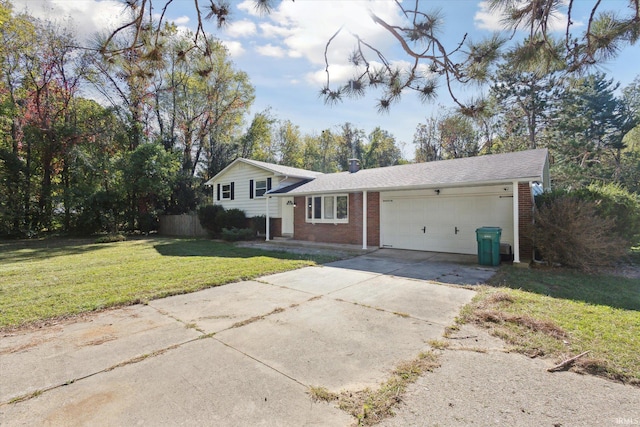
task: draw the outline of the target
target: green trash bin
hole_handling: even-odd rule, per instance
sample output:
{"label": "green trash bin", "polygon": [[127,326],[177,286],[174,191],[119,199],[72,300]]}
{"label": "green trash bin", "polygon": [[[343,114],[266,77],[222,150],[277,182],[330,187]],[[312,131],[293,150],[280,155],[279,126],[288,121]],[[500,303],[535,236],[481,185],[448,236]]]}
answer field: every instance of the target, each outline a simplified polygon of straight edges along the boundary
{"label": "green trash bin", "polygon": [[489,227],[485,226],[477,229],[476,232],[477,240],[478,262],[481,265],[496,266],[500,264],[500,247],[501,227]]}

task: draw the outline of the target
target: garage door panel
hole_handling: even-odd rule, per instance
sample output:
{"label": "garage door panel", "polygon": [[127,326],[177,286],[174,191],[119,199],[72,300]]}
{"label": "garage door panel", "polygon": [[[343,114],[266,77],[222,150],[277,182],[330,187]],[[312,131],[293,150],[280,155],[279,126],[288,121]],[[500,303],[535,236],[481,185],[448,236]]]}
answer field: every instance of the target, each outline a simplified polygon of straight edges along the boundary
{"label": "garage door panel", "polygon": [[389,195],[383,195],[381,213],[381,242],[383,246],[406,249],[430,251],[473,254],[477,253],[476,229],[483,226],[497,226],[503,229],[501,241],[513,243],[512,198],[497,194],[487,195],[396,197]]}

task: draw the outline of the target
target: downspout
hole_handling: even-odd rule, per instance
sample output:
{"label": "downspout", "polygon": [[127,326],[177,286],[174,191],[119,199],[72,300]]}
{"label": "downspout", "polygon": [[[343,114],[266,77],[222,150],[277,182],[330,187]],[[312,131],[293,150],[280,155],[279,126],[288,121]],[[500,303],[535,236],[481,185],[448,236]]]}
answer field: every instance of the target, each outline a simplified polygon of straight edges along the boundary
{"label": "downspout", "polygon": [[520,263],[520,253],[519,230],[519,195],[518,182],[514,180],[513,185],[513,214],[514,249],[513,247],[514,258],[513,263]]}
{"label": "downspout", "polygon": [[363,211],[362,218],[363,216],[362,222],[363,226],[362,243],[363,241],[362,249],[365,250],[367,249],[367,190],[363,191]]}

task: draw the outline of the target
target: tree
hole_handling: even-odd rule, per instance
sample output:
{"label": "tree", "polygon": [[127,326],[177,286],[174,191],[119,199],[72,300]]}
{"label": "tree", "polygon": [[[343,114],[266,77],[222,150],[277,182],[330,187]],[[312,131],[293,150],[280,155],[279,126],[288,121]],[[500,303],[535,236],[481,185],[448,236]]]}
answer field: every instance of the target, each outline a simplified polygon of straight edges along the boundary
{"label": "tree", "polygon": [[[141,144],[148,141],[148,136],[151,132],[150,124],[153,111],[151,107],[152,89],[152,80],[157,70],[163,67],[165,63],[166,28],[162,29],[152,21],[138,28],[129,28],[125,31],[119,31],[103,40],[98,40],[95,54],[91,56],[91,67],[86,78],[93,86],[114,108],[123,122],[127,124],[127,132],[129,136],[129,150],[133,151]],[[119,52],[109,56],[107,52]],[[130,12],[135,16],[135,11]]]}
{"label": "tree", "polygon": [[442,155],[445,159],[469,157],[478,155],[480,150],[478,135],[473,126],[471,119],[459,113],[454,113],[446,116],[438,123],[438,129],[441,143]]}
{"label": "tree", "polygon": [[438,122],[438,117],[430,117],[425,124],[420,123],[417,127],[414,136],[413,142],[416,146],[415,151],[415,161],[419,163],[440,160],[442,159],[441,141],[439,137]]}
{"label": "tree", "polygon": [[298,126],[294,125],[290,120],[285,120],[280,122],[274,133],[274,142],[277,148],[279,154],[278,159],[278,163],[289,166],[302,168],[304,162],[303,157],[301,134]]}
{"label": "tree", "polygon": [[249,158],[257,160],[264,160],[273,157],[271,154],[272,140],[272,127],[276,120],[270,116],[269,109],[256,113],[253,118],[249,127],[243,136],[240,139],[238,156],[244,158]]}
{"label": "tree", "polygon": [[547,121],[549,110],[547,106],[549,99],[557,96],[559,91],[556,87],[560,84],[553,73],[545,74],[539,74],[535,72],[519,71],[519,64],[515,63],[513,59],[504,63],[500,66],[491,86],[490,94],[496,101],[503,130],[507,130],[501,137],[501,144],[507,148],[503,151],[515,151],[528,148],[533,149],[537,148],[539,143],[539,134]]}
{"label": "tree", "polygon": [[[326,54],[327,81],[322,93],[329,104],[338,101],[344,96],[361,96],[367,88],[382,90],[377,109],[384,111],[399,100],[404,91],[416,91],[423,101],[434,100],[439,80],[443,79],[448,94],[459,106],[463,114],[472,116],[485,107],[481,100],[461,101],[454,91],[454,83],[479,83],[486,82],[492,68],[500,58],[506,38],[496,35],[477,44],[469,40],[465,34],[457,45],[447,48],[440,39],[439,28],[444,24],[441,14],[427,11],[427,2],[416,1],[406,6],[400,2],[395,2],[405,22],[395,26],[373,12],[370,18],[396,39],[406,54],[410,65],[402,69],[393,65],[383,52],[355,35],[356,48],[349,58],[356,70],[356,77],[342,86],[332,86]],[[632,0],[626,14],[602,10],[601,0],[595,0],[585,31],[578,35],[573,31],[572,12],[575,1],[539,0],[524,2],[513,0],[490,0],[488,4],[494,13],[501,15],[512,31],[510,39],[515,36],[517,28],[530,30],[527,39],[511,48],[509,54],[522,71],[531,71],[544,74],[561,68],[570,73],[577,72],[612,57],[626,44],[635,44],[640,36],[640,3]],[[564,40],[555,40],[549,23],[562,11],[568,15]],[[341,30],[326,43],[328,48]],[[382,65],[373,66],[375,60]]]}
{"label": "tree", "polygon": [[[14,124],[14,153],[24,158],[24,188],[23,192],[25,212],[30,212],[24,224],[35,229],[44,228],[49,230],[52,226],[54,208],[60,201],[53,199],[57,192],[61,192],[63,201],[68,200],[68,154],[78,140],[76,129],[70,124],[75,100],[83,70],[75,61],[77,53],[74,40],[70,33],[62,31],[50,23],[33,20],[30,25],[38,34],[37,41],[32,48],[21,52],[22,55],[16,58],[21,67],[21,79],[15,82],[21,86],[11,92],[20,97],[12,101],[21,106],[21,115]],[[35,206],[31,206],[33,193],[37,201]],[[65,203],[66,218],[68,221],[68,209]],[[62,183],[62,189],[57,188],[60,179]],[[64,227],[68,227],[67,220]]]}
{"label": "tree", "polygon": [[122,172],[119,164],[123,154],[128,150],[129,144],[126,127],[112,109],[104,107],[92,100],[77,99],[74,114],[73,125],[82,137],[69,154],[69,180],[70,196],[68,201],[69,211],[78,213],[69,219],[71,229],[81,233],[106,232],[116,232],[120,229],[126,206]]}
{"label": "tree", "polygon": [[338,172],[337,154],[337,150],[340,143],[340,137],[332,132],[329,128],[321,132],[320,135],[305,135],[303,138],[304,144],[304,161],[303,166],[305,169],[327,173]]}
{"label": "tree", "polygon": [[368,135],[368,142],[363,148],[362,168],[373,168],[397,165],[401,161],[402,157],[401,151],[396,144],[395,138],[389,132],[377,127]]}
{"label": "tree", "polygon": [[[407,91],[416,92],[423,101],[432,101],[442,80],[449,96],[459,104],[464,114],[473,115],[484,107],[482,102],[460,100],[455,91],[456,83],[485,82],[492,67],[500,57],[500,51],[508,37],[496,36],[477,43],[469,40],[464,33],[453,46],[446,46],[439,32],[445,21],[440,13],[429,10],[430,2],[417,0],[409,3],[395,1],[400,16],[404,18],[401,24],[393,24],[384,17],[371,13],[370,18],[397,41],[406,55],[409,65],[405,67],[395,66],[381,49],[353,34],[356,47],[348,59],[355,69],[355,77],[343,85],[332,85],[328,57],[325,53],[327,79],[321,93],[328,104],[338,102],[345,96],[360,96],[367,90],[382,90],[377,106],[379,110],[385,111]],[[541,64],[555,68],[559,66],[568,73],[580,72],[591,66],[615,56],[624,46],[637,43],[640,33],[640,3],[636,0],[629,0],[627,9],[607,10],[607,3],[600,0],[591,0],[592,10],[584,26],[574,26],[573,10],[577,0],[534,0],[525,2],[513,0],[488,0],[492,12],[503,17],[512,38],[516,35],[515,28],[528,30],[526,41],[512,48],[511,52],[524,71],[541,70]],[[116,55],[141,43],[144,28],[150,26],[148,21],[155,11],[160,11],[160,25],[172,1],[165,0],[159,4],[150,1],[126,2],[131,11],[131,20],[118,28],[104,44],[102,50],[106,56]],[[225,0],[211,0],[204,6],[202,0],[193,0],[193,7],[198,16],[197,29],[194,35],[192,48],[204,55],[209,53],[199,48],[199,41],[208,37],[202,25],[205,20],[215,20],[219,26],[225,25],[230,15],[230,6]],[[126,47],[110,47],[108,42],[122,32],[131,30],[135,35]],[[561,13],[568,17],[562,40],[554,38],[552,22]],[[255,0],[256,7],[266,13],[270,12],[281,0]],[[341,27],[327,42],[325,52],[329,50],[337,35],[349,30]]]}
{"label": "tree", "polygon": [[129,221],[130,230],[137,229],[147,232],[153,230],[153,224],[157,218],[157,212],[162,211],[172,193],[173,183],[180,167],[180,163],[176,155],[166,152],[162,145],[149,143],[141,145],[124,159],[122,164],[123,182],[130,202]]}
{"label": "tree", "polygon": [[17,235],[31,229],[33,209],[31,194],[31,151],[29,145],[24,143],[23,123],[26,112],[25,98],[25,62],[35,59],[35,29],[32,20],[24,15],[15,16],[10,2],[0,1],[0,10],[0,122],[0,233]]}
{"label": "tree", "polygon": [[179,178],[176,182],[169,210],[173,213],[183,213],[195,209],[198,203],[199,174],[205,180],[213,176],[237,156],[237,141],[239,137],[244,116],[248,111],[254,99],[254,90],[249,81],[246,73],[236,70],[228,57],[226,49],[216,40],[209,39],[201,43],[208,43],[209,56],[202,56],[189,49],[191,33],[180,33],[174,27],[166,26],[164,36],[167,46],[163,54],[166,58],[164,66],[158,68],[152,80],[153,107],[157,123],[154,140],[161,142],[167,151],[180,151],[182,155],[182,165]]}
{"label": "tree", "polygon": [[615,92],[619,86],[601,72],[581,78],[571,80],[559,100],[552,118],[552,125],[547,133],[549,144],[557,157],[554,168],[557,179],[565,186],[588,185],[592,180],[618,181],[621,173],[622,150],[625,148],[624,135],[635,126],[636,122],[622,98],[616,97]]}
{"label": "tree", "polygon": [[351,123],[347,122],[340,126],[341,133],[339,143],[337,150],[337,159],[340,169],[344,171],[349,169],[349,159],[357,159],[362,160],[364,156],[364,152],[363,141],[365,137],[364,130],[355,128]]}

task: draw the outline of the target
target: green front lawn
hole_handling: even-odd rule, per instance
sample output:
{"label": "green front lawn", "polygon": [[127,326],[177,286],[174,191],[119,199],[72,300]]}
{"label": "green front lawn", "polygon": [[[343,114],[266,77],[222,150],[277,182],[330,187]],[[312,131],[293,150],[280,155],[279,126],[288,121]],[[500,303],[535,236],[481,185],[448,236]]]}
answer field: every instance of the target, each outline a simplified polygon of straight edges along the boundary
{"label": "green front lawn", "polygon": [[99,245],[87,239],[57,239],[0,243],[0,330],[55,318],[64,317],[109,307],[128,305],[166,296],[191,292],[206,288],[316,264],[328,260],[324,257],[240,248],[229,244],[197,239],[146,238]]}
{"label": "green front lawn", "polygon": [[637,353],[640,348],[640,279],[632,279],[609,275],[592,275],[560,269],[526,269],[504,266],[494,278],[490,286],[483,287],[470,306],[463,311],[462,320],[479,323],[514,346],[516,350],[532,356],[551,356],[559,361],[586,351],[591,352],[576,362],[576,369],[635,384],[640,386],[640,358]]}

